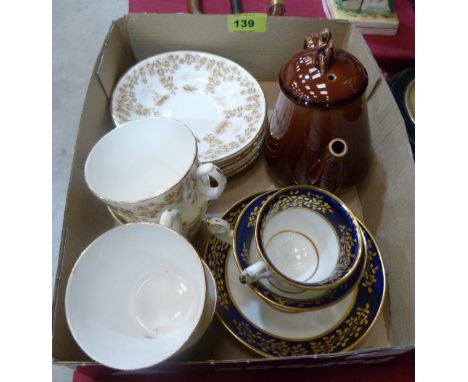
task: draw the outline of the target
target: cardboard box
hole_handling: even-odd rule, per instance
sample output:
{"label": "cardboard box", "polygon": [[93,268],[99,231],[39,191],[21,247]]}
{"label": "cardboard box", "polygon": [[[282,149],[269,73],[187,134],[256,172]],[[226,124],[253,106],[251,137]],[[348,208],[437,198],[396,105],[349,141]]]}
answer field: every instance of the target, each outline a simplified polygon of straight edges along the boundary
{"label": "cardboard box", "polygon": [[[91,77],[83,109],[75,150],[64,217],[62,238],[53,305],[53,362],[72,366],[87,365],[90,372],[104,371],[86,356],[73,339],[67,325],[64,309],[64,298],[67,280],[73,266],[83,249],[98,236],[115,225],[104,205],[87,188],[84,178],[84,161],[96,141],[114,127],[109,111],[110,98],[116,82],[135,62],[162,52],[176,50],[196,50],[209,52],[229,58],[243,66],[259,80],[267,99],[269,115],[273,110],[278,92],[277,78],[280,67],[297,51],[302,49],[305,34],[327,27],[333,32],[335,45],[351,52],[366,66],[370,79],[367,93],[373,155],[369,174],[362,183],[342,196],[375,236],[382,252],[387,272],[388,291],[383,313],[370,333],[354,351],[336,354],[287,358],[264,359],[249,350],[232,337],[216,318],[202,340],[190,350],[154,368],[154,372],[180,370],[187,367],[194,368],[230,370],[278,367],[316,367],[342,363],[377,362],[387,360],[414,348],[414,163],[407,137],[403,119],[389,89],[360,33],[349,22],[286,17],[268,17],[267,33],[228,33],[226,16],[190,15],[157,15],[131,14],[112,23]],[[220,199],[210,205],[209,212],[221,213],[239,199],[254,192],[275,187],[261,156],[247,171],[229,179],[226,191]],[[195,244],[200,251],[208,235],[204,227]]]}

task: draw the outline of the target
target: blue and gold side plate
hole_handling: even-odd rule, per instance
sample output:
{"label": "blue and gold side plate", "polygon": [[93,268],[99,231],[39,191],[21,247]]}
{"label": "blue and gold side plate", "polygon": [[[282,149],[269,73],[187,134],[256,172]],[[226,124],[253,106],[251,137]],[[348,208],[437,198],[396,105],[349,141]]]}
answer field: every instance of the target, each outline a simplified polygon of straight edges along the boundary
{"label": "blue and gold side plate", "polygon": [[[259,296],[277,308],[283,310],[291,312],[300,312],[323,308],[332,304],[347,296],[353,289],[362,276],[365,269],[366,260],[366,256],[360,256],[359,263],[351,277],[336,287],[330,289],[324,294],[317,297],[311,297],[310,292],[306,291],[293,293],[289,291],[283,291],[269,279],[261,279],[250,286]],[[260,260],[255,243],[255,228],[257,216],[261,208],[269,197],[274,194],[277,190],[273,190],[264,193],[256,197],[249,202],[241,212],[236,220],[233,237],[234,246],[233,248],[235,261],[240,273],[253,263]]]}
{"label": "blue and gold side plate", "polygon": [[[386,283],[383,263],[375,241],[366,228],[361,226],[364,237],[367,243],[367,261],[363,276],[352,292],[336,303],[321,309],[293,314],[276,309],[262,299],[250,288],[240,283],[238,270],[231,247],[214,236],[210,238],[205,251],[205,259],[215,278],[218,296],[216,311],[217,316],[232,335],[249,348],[265,357],[295,356],[333,353],[347,350],[357,345],[367,334],[373,326],[383,305]],[[244,208],[256,197],[261,194],[256,194],[240,201],[226,212],[223,217],[234,227],[238,217]]]}

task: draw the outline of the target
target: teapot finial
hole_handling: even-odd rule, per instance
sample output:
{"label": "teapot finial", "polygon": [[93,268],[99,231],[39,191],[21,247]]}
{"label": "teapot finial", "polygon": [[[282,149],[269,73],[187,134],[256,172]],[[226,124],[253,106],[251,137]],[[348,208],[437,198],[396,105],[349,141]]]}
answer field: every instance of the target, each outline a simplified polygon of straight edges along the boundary
{"label": "teapot finial", "polygon": [[329,68],[333,55],[333,51],[334,47],[332,39],[332,34],[327,27],[321,30],[319,35],[314,34],[310,34],[305,37],[304,48],[316,52],[315,58],[315,63],[319,68],[320,72],[323,73]]}

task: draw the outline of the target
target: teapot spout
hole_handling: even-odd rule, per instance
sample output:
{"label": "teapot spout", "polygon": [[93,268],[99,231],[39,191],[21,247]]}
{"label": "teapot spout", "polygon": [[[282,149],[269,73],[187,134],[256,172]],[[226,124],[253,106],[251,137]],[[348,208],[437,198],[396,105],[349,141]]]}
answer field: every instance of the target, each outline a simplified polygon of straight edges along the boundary
{"label": "teapot spout", "polygon": [[319,159],[313,164],[309,170],[309,174],[310,184],[317,186],[332,192],[338,189],[342,182],[343,174],[343,160],[348,152],[348,146],[345,140],[339,138],[335,138],[329,142]]}

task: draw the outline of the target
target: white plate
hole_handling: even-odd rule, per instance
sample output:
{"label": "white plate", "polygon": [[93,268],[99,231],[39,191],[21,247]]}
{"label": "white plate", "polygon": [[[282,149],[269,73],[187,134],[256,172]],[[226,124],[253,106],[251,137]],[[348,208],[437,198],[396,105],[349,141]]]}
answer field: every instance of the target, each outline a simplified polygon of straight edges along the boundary
{"label": "white plate", "polygon": [[113,93],[111,108],[112,116],[116,125],[132,120],[155,116],[163,116],[177,119],[187,124],[192,130],[198,141],[200,162],[214,162],[232,157],[250,145],[261,133],[266,114],[266,104],[264,95],[258,83],[247,71],[237,64],[225,58],[207,53],[190,51],[178,51],[157,55],[144,60],[133,67],[120,79]]}

